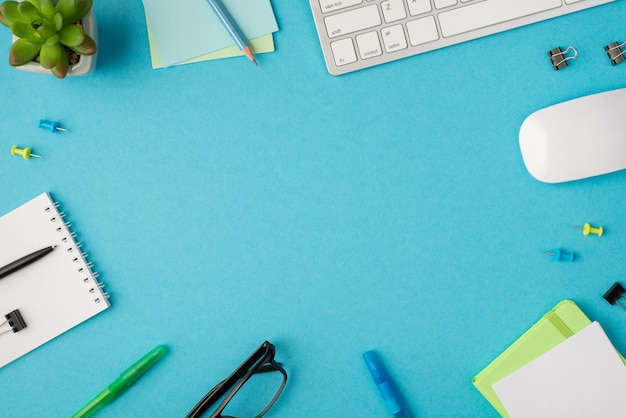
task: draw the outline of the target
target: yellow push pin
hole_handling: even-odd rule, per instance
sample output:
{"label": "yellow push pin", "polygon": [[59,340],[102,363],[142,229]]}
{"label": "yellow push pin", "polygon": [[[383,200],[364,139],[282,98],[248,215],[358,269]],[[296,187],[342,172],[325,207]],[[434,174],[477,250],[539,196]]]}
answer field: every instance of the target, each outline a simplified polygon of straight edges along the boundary
{"label": "yellow push pin", "polygon": [[41,156],[34,154],[31,153],[31,148],[27,147],[23,149],[21,149],[16,146],[12,146],[11,150],[11,154],[14,155],[21,155],[24,159],[28,159],[31,157],[41,158]]}
{"label": "yellow push pin", "polygon": [[583,227],[572,226],[572,228],[580,230],[584,233],[582,234],[586,236],[590,234],[595,234],[600,237],[603,233],[603,227],[597,227],[599,228],[592,227],[589,223],[585,223]]}

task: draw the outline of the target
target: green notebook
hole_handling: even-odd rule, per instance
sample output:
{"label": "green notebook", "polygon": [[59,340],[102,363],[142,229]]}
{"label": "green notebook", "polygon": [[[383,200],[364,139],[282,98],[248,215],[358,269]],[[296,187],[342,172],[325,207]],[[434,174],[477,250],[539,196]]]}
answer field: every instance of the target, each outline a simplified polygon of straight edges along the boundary
{"label": "green notebook", "polygon": [[563,300],[550,310],[536,323],[494,360],[474,377],[472,381],[475,386],[499,413],[504,417],[509,417],[505,409],[493,389],[492,385],[551,349],[592,322],[572,300]]}

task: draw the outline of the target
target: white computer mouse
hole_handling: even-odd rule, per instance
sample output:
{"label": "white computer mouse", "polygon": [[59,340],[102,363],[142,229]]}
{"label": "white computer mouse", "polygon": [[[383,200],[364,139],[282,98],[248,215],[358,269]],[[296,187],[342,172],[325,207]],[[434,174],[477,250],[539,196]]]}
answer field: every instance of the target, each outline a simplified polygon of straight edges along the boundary
{"label": "white computer mouse", "polygon": [[557,183],[581,179],[626,169],[626,134],[622,122],[626,117],[626,88],[623,88],[582,97],[561,103],[536,111],[526,118],[520,129],[519,140],[523,160],[530,174],[538,180],[548,183]]}

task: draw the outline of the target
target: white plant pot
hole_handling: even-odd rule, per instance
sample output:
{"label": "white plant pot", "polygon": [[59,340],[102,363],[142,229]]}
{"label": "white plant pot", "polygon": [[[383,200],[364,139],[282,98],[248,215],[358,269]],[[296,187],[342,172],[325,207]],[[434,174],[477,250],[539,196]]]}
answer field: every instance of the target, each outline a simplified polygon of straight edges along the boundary
{"label": "white plant pot", "polygon": [[[87,75],[95,70],[97,55],[97,51],[96,54],[90,55],[81,55],[78,63],[70,67],[67,76],[76,76]],[[97,26],[93,10],[90,10],[81,20],[84,32],[92,38],[93,38],[97,46]],[[39,63],[33,61],[31,62],[14,68],[24,71],[45,74],[52,74],[51,70],[43,68]],[[13,35],[13,42],[15,42],[18,38]]]}

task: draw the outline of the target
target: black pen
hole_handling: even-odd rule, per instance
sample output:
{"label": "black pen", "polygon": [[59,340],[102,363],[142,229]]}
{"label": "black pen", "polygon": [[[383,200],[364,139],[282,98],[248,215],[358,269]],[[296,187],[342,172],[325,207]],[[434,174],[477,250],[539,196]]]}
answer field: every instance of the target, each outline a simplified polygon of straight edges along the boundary
{"label": "black pen", "polygon": [[53,245],[34,252],[14,261],[3,267],[0,267],[0,279],[1,279],[14,272],[24,267],[48,254],[56,248],[56,245]]}

